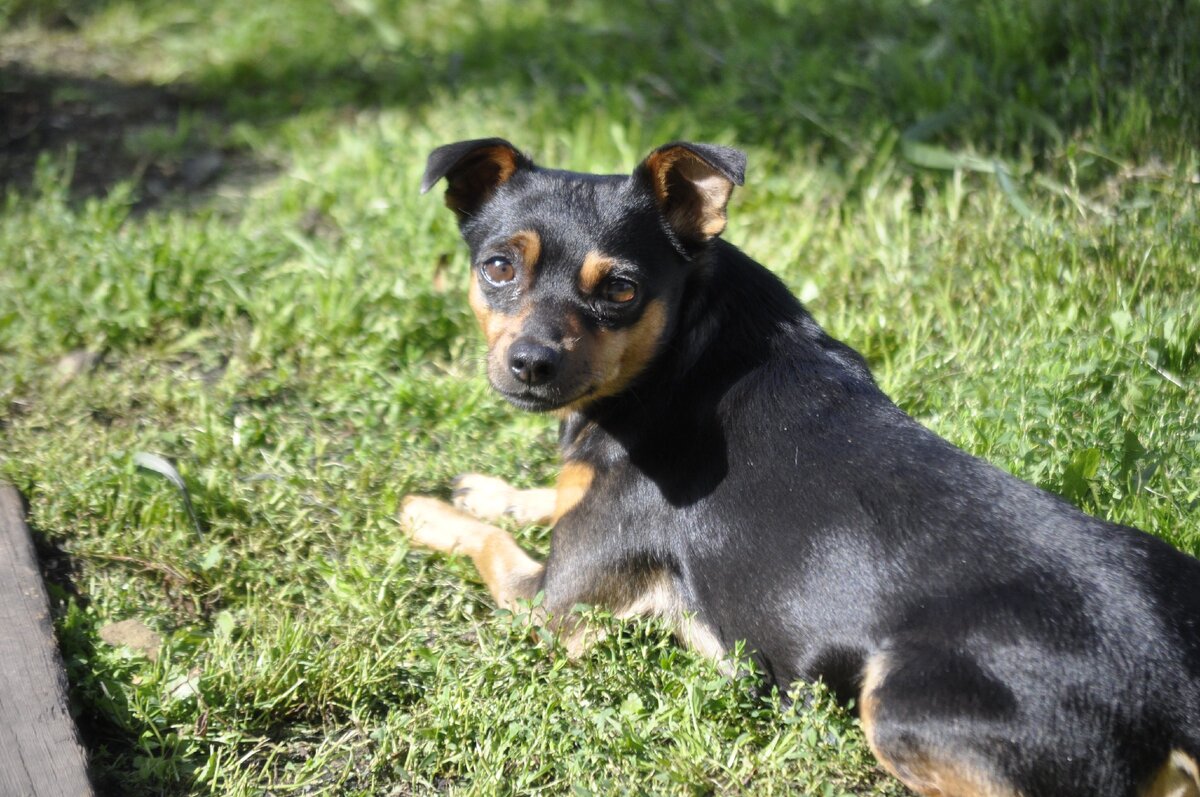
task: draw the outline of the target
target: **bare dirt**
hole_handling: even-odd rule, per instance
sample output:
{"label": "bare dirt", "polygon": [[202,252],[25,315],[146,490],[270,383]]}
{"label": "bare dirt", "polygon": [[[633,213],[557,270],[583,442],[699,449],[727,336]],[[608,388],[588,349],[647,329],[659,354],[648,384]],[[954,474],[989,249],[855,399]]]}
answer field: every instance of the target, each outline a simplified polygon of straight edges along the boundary
{"label": "bare dirt", "polygon": [[210,195],[217,184],[229,178],[260,177],[273,171],[271,165],[258,162],[247,152],[221,142],[227,123],[218,107],[191,98],[186,86],[162,86],[124,81],[90,70],[98,76],[84,76],[88,70],[64,55],[65,70],[59,71],[31,65],[31,61],[57,63],[56,53],[38,53],[36,59],[22,60],[20,47],[15,58],[0,54],[0,197],[9,189],[25,191],[34,184],[39,159],[47,155],[70,165],[69,193],[75,199],[107,195],[118,183],[132,184],[134,209],[145,210],[164,204],[187,204]]}

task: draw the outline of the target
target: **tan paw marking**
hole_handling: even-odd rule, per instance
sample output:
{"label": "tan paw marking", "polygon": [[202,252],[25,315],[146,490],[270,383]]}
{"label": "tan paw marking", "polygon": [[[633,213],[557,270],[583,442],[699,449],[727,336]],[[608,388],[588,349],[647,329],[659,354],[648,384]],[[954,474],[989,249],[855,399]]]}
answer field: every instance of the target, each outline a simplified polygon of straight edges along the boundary
{"label": "tan paw marking", "polygon": [[555,493],[554,489],[538,489],[522,490],[512,487],[501,479],[480,474],[463,474],[454,481],[453,503],[455,507],[476,517],[487,520],[497,520],[509,516],[522,524],[546,523],[554,513]]}
{"label": "tan paw marking", "polygon": [[472,555],[481,544],[482,538],[491,530],[487,526],[455,509],[446,502],[428,496],[408,496],[401,504],[400,519],[412,543],[418,546],[446,553],[460,553]]}
{"label": "tan paw marking", "polygon": [[511,610],[515,608],[519,599],[531,600],[539,588],[542,565],[530,557],[518,546],[509,533],[468,516],[443,501],[423,496],[408,496],[402,503],[399,519],[413,544],[440,552],[470,556],[498,606]]}

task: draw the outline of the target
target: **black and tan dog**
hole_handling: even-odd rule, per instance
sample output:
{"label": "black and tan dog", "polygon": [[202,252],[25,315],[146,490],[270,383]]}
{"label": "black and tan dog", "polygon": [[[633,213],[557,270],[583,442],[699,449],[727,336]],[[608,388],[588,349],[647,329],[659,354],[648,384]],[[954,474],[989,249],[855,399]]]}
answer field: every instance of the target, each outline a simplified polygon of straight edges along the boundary
{"label": "black and tan dog", "polygon": [[[598,605],[624,616],[657,614],[675,620],[683,641],[717,658],[742,639],[771,683],[821,678],[843,695],[857,697],[867,738],[883,766],[921,795],[1200,796],[1200,563],[1141,531],[1103,522],[965,453],[918,425],[879,391],[859,354],[825,334],[779,279],[722,239],[730,190],[743,182],[744,155],[726,147],[676,142],[656,150],[629,176],[599,176],[538,168],[505,140],[487,139],[442,146],[430,155],[422,189],[447,178],[446,203],[456,213],[473,261],[470,301],[489,342],[488,374],[493,387],[519,408],[560,414],[563,469],[557,490],[516,491],[498,480],[473,475],[460,482],[455,508],[431,498],[407,498],[403,517],[416,545],[470,555],[496,601],[506,608],[544,591],[544,610],[569,647],[582,645],[580,628],[563,619],[577,602]],[[551,553],[544,565],[525,554],[507,533],[466,514],[554,520]]]}

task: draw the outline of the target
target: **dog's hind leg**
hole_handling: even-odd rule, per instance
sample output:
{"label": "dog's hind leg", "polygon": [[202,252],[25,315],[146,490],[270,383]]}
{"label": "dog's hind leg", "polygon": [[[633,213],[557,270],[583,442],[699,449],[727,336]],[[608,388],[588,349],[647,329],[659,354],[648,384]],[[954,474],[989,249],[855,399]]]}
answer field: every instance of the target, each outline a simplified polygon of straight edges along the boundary
{"label": "dog's hind leg", "polygon": [[1200,769],[1195,758],[1180,750],[1173,750],[1164,764],[1156,774],[1148,787],[1140,793],[1140,797],[1200,797]]}
{"label": "dog's hind leg", "polygon": [[902,705],[910,701],[908,682],[902,685],[888,681],[894,670],[886,654],[878,654],[869,661],[865,670],[860,699],[860,719],[870,748],[883,767],[921,797],[1024,797],[1022,793],[997,772],[985,756],[964,741],[948,722],[946,728],[939,728],[917,717],[906,717],[907,712],[896,710],[897,698]]}

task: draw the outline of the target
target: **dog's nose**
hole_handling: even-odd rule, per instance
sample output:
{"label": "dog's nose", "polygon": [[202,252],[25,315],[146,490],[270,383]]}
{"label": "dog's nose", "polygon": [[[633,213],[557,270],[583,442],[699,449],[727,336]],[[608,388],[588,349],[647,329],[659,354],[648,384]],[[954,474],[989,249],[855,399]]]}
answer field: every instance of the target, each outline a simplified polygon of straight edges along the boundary
{"label": "dog's nose", "polygon": [[550,381],[556,375],[561,357],[561,352],[530,338],[519,338],[509,347],[508,362],[511,372],[518,381],[530,386],[537,386]]}

